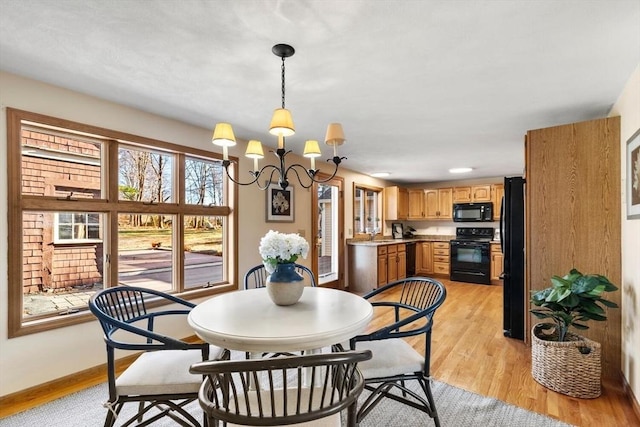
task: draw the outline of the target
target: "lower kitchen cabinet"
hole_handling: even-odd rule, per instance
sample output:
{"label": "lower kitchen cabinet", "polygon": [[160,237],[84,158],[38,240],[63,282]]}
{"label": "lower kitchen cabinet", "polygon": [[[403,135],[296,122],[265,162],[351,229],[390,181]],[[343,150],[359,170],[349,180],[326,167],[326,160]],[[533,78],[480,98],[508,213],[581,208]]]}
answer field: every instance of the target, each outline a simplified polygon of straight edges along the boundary
{"label": "lower kitchen cabinet", "polygon": [[450,255],[449,242],[421,242],[416,245],[417,250],[416,259],[417,260],[416,271],[417,275],[449,275]]}
{"label": "lower kitchen cabinet", "polygon": [[499,276],[502,274],[503,268],[503,253],[502,255],[500,244],[496,243],[492,243],[490,248],[491,264],[491,280],[496,281],[501,280]]}
{"label": "lower kitchen cabinet", "polygon": [[433,242],[433,264],[434,274],[443,275],[450,275],[450,246],[449,242]]}
{"label": "lower kitchen cabinet", "polygon": [[365,293],[387,284],[393,281],[406,277],[406,264],[407,260],[405,243],[382,245],[349,245],[349,287],[350,291],[358,293]]}

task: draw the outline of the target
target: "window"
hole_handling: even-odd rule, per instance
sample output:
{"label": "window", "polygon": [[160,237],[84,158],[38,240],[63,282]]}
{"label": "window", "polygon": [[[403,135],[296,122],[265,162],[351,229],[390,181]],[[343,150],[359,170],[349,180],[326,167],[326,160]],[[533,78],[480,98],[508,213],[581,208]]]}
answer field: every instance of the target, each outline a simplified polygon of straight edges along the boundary
{"label": "window", "polygon": [[121,285],[148,287],[190,298],[235,289],[235,257],[228,254],[236,233],[233,205],[236,199],[224,176],[222,163],[217,155],[207,152],[8,108],[9,201],[9,258],[9,336],[13,337],[92,319],[87,309],[88,298],[99,289]]}
{"label": "window", "polygon": [[55,228],[56,236],[55,234],[54,242],[86,241],[91,240],[100,240],[100,214],[96,213],[72,212],[56,213],[57,221]]}
{"label": "window", "polygon": [[382,188],[354,183],[353,201],[354,235],[362,234],[377,233],[381,232],[382,222]]}

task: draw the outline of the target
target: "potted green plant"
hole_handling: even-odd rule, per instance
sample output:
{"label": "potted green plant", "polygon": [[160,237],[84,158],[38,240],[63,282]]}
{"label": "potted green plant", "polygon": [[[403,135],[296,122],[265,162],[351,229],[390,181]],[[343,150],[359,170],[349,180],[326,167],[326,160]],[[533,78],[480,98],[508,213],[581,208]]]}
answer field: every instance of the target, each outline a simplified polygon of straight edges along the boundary
{"label": "potted green plant", "polygon": [[551,286],[533,293],[530,302],[537,307],[530,310],[538,319],[551,319],[553,323],[540,323],[534,326],[532,340],[532,374],[534,379],[546,387],[570,396],[588,398],[599,397],[601,390],[601,379],[600,344],[569,331],[570,326],[581,331],[590,328],[584,323],[590,320],[606,321],[606,313],[604,307],[617,308],[617,304],[602,297],[603,293],[619,289],[604,276],[596,274],[584,275],[574,268],[568,274],[562,277],[556,276],[551,277]]}

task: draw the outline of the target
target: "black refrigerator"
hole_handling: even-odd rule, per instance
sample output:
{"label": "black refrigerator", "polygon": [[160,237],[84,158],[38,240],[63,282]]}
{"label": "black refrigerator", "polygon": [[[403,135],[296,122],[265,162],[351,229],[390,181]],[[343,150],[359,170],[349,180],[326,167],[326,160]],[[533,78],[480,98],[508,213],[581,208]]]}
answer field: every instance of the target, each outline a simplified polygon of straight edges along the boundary
{"label": "black refrigerator", "polygon": [[504,266],[502,275],[503,283],[503,295],[504,303],[503,326],[504,336],[516,339],[524,340],[525,306],[525,258],[524,254],[525,242],[524,201],[524,188],[525,180],[521,177],[505,177],[504,182],[504,196],[501,207],[500,224],[500,235]]}

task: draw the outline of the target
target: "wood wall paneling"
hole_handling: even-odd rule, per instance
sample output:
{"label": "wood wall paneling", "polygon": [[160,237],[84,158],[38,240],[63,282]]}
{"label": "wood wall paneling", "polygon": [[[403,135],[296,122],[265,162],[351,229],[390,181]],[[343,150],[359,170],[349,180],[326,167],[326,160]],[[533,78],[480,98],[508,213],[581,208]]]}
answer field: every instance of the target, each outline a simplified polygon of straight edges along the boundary
{"label": "wood wall paneling", "polygon": [[[603,119],[529,131],[526,138],[526,195],[528,239],[527,246],[527,291],[549,287],[551,275],[565,275],[573,267],[586,274],[603,274],[621,288],[620,117]],[[621,309],[607,309],[608,320],[604,322],[589,322],[590,329],[580,333],[602,344],[603,377],[620,381],[621,329]],[[621,291],[609,294],[605,297],[621,305]],[[539,321],[530,316],[528,328]]]}

